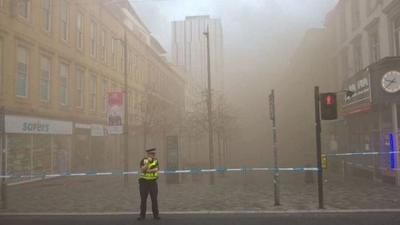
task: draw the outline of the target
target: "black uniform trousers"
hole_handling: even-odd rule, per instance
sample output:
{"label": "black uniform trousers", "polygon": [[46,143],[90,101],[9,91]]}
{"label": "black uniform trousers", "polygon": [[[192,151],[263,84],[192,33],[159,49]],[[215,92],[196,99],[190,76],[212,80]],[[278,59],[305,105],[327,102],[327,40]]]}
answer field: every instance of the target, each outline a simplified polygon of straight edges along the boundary
{"label": "black uniform trousers", "polygon": [[139,185],[141,200],[140,211],[140,215],[141,217],[145,217],[146,213],[147,203],[147,198],[149,194],[151,199],[153,216],[157,216],[159,215],[158,204],[157,195],[158,197],[158,185],[156,180],[151,180],[139,179]]}

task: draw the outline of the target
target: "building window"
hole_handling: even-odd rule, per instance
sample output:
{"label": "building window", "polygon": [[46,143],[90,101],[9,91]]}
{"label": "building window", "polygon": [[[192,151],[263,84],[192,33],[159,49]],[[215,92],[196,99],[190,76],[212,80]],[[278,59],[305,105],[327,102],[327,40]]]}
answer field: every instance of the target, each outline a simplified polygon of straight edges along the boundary
{"label": "building window", "polygon": [[28,72],[29,54],[28,49],[24,47],[18,45],[17,50],[17,64],[16,85],[16,96],[21,97],[27,97],[28,93]]}
{"label": "building window", "polygon": [[370,63],[372,63],[377,62],[380,58],[380,52],[379,33],[377,29],[373,30],[375,31],[370,32],[368,36],[369,38],[370,59]]}
{"label": "building window", "polygon": [[65,105],[67,105],[68,101],[68,83],[69,71],[69,67],[67,64],[62,63],[60,64],[60,68],[59,87],[59,98],[60,104]]}
{"label": "building window", "polygon": [[351,3],[352,22],[352,28],[353,30],[359,27],[360,23],[360,4],[359,0],[352,0]]}
{"label": "building window", "polygon": [[346,10],[344,3],[343,6],[340,12],[339,18],[340,22],[339,23],[340,34],[340,38],[343,42],[345,40],[347,35],[346,30],[347,30],[346,25],[346,12],[345,8]]}
{"label": "building window", "polygon": [[78,12],[77,17],[77,22],[76,26],[77,32],[77,48],[82,50],[83,49],[84,41],[84,25],[83,20],[84,22],[83,14],[82,14]]}
{"label": "building window", "polygon": [[68,41],[69,37],[69,7],[66,1],[67,0],[61,0],[60,8],[61,14],[60,16],[61,20],[61,34],[62,40],[67,41]]}
{"label": "building window", "polygon": [[91,77],[90,92],[90,108],[92,111],[96,111],[96,100],[97,88],[97,84],[96,75],[94,74],[93,73]]}
{"label": "building window", "polygon": [[400,56],[400,16],[396,16],[398,17],[394,19],[393,26],[393,32],[394,38],[393,36],[395,52],[395,56]]}
{"label": "building window", "polygon": [[108,88],[109,84],[108,82],[105,78],[103,81],[103,94],[102,109],[105,112],[107,110],[108,96],[109,86]]}
{"label": "building window", "polygon": [[18,16],[19,16],[25,19],[29,19],[30,15],[31,0],[17,0],[17,10]]}
{"label": "building window", "polygon": [[354,67],[355,73],[363,69],[362,54],[361,38],[357,40],[353,43],[353,49]]}
{"label": "building window", "polygon": [[125,61],[124,52],[125,47],[124,49],[124,43],[121,41],[119,41],[120,51],[121,55],[120,53],[120,58],[119,63],[120,61],[120,71],[123,72],[124,72],[124,68],[125,64],[124,65]]}
{"label": "building window", "polygon": [[42,5],[43,25],[43,29],[47,32],[51,32],[51,9],[52,5],[51,4],[51,0],[42,0]]}
{"label": "building window", "polygon": [[76,72],[76,107],[81,108],[83,108],[84,104],[85,79],[84,70],[79,68]]}
{"label": "building window", "polygon": [[376,9],[378,1],[377,3],[377,0],[367,0],[366,5],[367,13],[370,14]]}
{"label": "building window", "polygon": [[113,38],[112,37],[111,44],[111,56],[112,66],[115,67],[116,65],[116,42],[117,40]]}
{"label": "building window", "polygon": [[40,100],[46,102],[48,102],[50,99],[50,87],[51,67],[51,63],[49,58],[41,56],[40,71]]}
{"label": "building window", "polygon": [[90,54],[92,57],[96,57],[97,45],[97,24],[93,21],[91,21],[90,30]]}
{"label": "building window", "polygon": [[347,49],[346,49],[342,51],[341,56],[341,72],[343,77],[347,77],[347,76],[349,72],[349,63]]}
{"label": "building window", "polygon": [[102,61],[106,63],[107,56],[106,45],[106,33],[104,29],[102,31],[101,29],[100,38],[100,52]]}

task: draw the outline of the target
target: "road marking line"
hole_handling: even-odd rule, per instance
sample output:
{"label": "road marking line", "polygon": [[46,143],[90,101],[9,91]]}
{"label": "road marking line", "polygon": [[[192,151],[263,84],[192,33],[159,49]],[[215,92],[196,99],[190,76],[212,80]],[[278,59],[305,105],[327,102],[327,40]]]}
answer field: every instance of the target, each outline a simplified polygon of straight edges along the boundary
{"label": "road marking line", "polygon": [[[239,210],[229,211],[170,211],[160,212],[161,215],[169,215],[202,214],[307,214],[311,213],[322,214],[332,214],[371,213],[388,213],[399,212],[400,214],[400,209],[344,209],[324,209],[320,210],[317,209],[313,210],[269,210],[243,211]],[[48,212],[40,213],[42,212],[22,213],[0,213],[0,216],[94,216],[117,215],[136,215],[140,212],[133,211],[131,212],[86,212],[82,213],[76,212]],[[152,214],[149,211],[148,214]]]}

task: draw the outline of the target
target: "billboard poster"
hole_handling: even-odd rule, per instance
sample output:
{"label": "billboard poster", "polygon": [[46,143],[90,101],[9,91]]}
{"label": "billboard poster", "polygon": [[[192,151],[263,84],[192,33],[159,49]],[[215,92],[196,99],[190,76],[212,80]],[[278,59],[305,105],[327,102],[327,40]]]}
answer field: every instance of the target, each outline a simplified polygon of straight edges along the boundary
{"label": "billboard poster", "polygon": [[110,92],[109,94],[108,92],[107,109],[107,113],[108,133],[111,134],[122,134],[123,128],[124,109],[123,100],[123,92]]}

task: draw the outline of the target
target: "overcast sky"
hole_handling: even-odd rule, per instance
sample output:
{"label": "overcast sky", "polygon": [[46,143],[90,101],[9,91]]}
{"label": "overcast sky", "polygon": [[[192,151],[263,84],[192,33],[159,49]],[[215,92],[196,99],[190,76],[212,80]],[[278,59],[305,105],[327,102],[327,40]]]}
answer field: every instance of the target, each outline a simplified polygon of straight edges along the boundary
{"label": "overcast sky", "polygon": [[171,21],[178,20],[184,20],[186,16],[203,15],[210,15],[215,18],[221,18],[225,33],[224,32],[225,39],[229,42],[230,38],[236,36],[238,32],[237,25],[242,25],[246,26],[246,23],[253,23],[259,19],[265,19],[264,23],[273,22],[278,22],[270,28],[279,28],[283,29],[295,26],[299,30],[303,30],[309,27],[319,27],[323,25],[326,13],[336,4],[337,0],[130,0],[142,19],[156,38],[157,38],[168,52],[170,51],[170,45]]}

